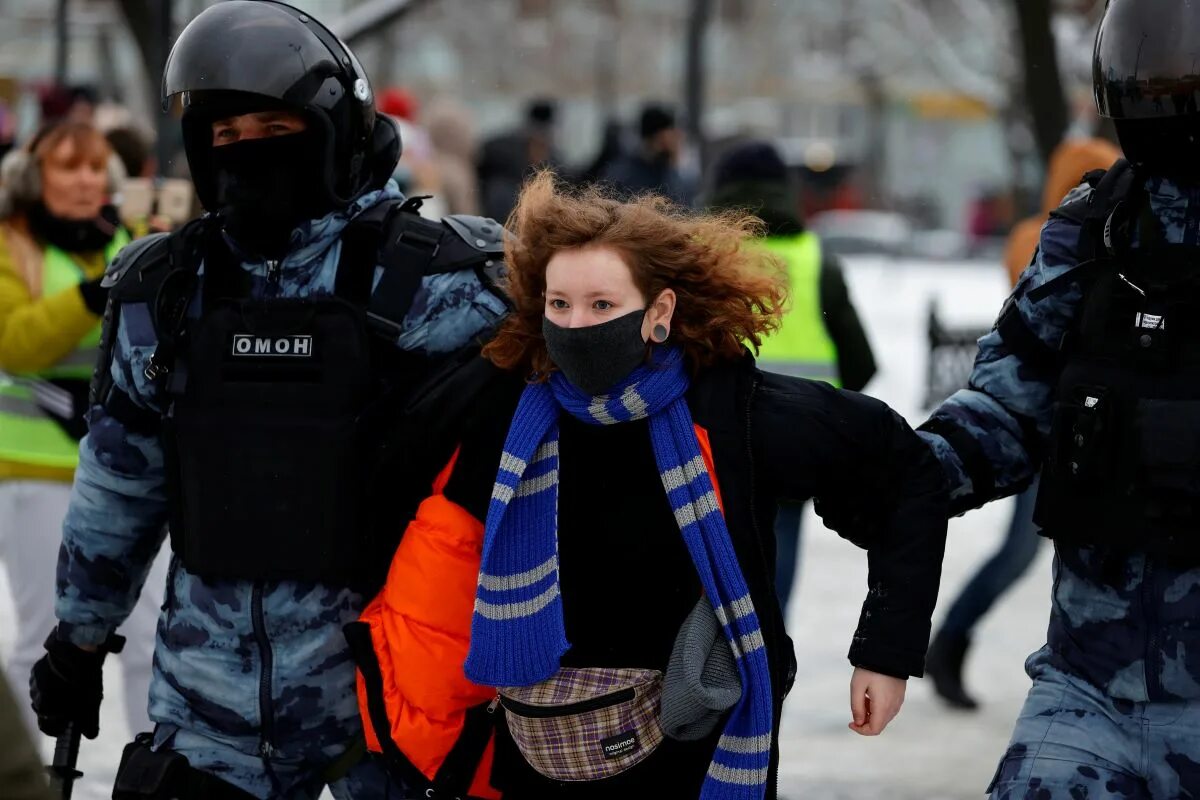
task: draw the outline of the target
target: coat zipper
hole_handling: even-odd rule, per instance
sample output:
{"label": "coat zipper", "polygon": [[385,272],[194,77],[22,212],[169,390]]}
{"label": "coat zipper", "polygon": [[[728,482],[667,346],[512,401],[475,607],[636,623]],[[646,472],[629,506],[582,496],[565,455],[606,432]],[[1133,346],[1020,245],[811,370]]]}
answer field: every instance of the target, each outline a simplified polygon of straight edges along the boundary
{"label": "coat zipper", "polygon": [[527,704],[501,695],[498,699],[505,710],[526,718],[554,718],[584,713],[609,707],[633,700],[636,696],[636,689],[631,687],[593,698],[568,704],[552,706],[539,706]]}
{"label": "coat zipper", "polygon": [[252,622],[261,660],[261,668],[258,699],[261,722],[260,754],[265,760],[274,753],[273,736],[273,707],[271,695],[271,675],[273,668],[273,655],[265,628],[265,618],[263,610],[263,582],[255,581],[252,591]]}

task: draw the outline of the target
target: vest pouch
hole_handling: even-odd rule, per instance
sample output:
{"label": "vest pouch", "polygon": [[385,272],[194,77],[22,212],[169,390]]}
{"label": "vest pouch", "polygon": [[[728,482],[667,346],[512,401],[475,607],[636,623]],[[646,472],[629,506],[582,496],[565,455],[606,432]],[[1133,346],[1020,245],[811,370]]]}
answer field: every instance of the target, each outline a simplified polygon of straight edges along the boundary
{"label": "vest pouch", "polygon": [[1052,428],[1053,434],[1049,456],[1049,465],[1055,477],[1065,485],[1078,489],[1099,487],[1111,482],[1112,455],[1115,437],[1113,427],[1112,402],[1108,389],[1096,386],[1080,386],[1073,390],[1070,397],[1055,404]]}
{"label": "vest pouch", "polygon": [[1146,400],[1137,402],[1135,417],[1138,462],[1137,471],[1139,486],[1145,494],[1147,519],[1179,522],[1190,521],[1196,517],[1197,502],[1200,498],[1200,401]]}
{"label": "vest pouch", "polygon": [[363,413],[373,400],[368,335],[362,313],[334,297],[315,301],[281,300],[217,304],[195,324],[188,347],[186,385],[162,421],[172,502],[171,541],[187,570],[202,577],[253,580],[303,580],[345,586],[354,579],[366,551],[367,481],[370,469]]}
{"label": "vest pouch", "polygon": [[[182,524],[172,524],[172,544],[188,571],[205,578],[317,580],[341,584],[354,576],[364,532],[358,493],[360,463],[353,419],[311,419],[298,431],[293,420],[277,418],[266,411],[259,417],[247,415],[234,422],[221,412],[198,412],[181,421],[170,417],[164,423],[164,433],[176,443],[180,478],[177,498]],[[287,440],[302,436],[309,450],[284,447]]]}
{"label": "vest pouch", "polygon": [[529,765],[546,778],[569,782],[600,780],[624,772],[647,758],[664,739],[660,723],[661,671],[645,669],[563,668],[550,679],[527,687],[500,688],[499,693],[511,737]]}

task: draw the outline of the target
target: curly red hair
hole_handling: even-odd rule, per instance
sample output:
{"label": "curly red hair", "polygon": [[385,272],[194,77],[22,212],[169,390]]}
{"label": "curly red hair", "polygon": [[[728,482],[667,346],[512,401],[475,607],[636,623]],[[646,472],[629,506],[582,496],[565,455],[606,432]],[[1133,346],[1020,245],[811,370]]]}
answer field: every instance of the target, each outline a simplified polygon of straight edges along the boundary
{"label": "curly red hair", "polygon": [[747,246],[763,229],[756,217],[736,212],[697,214],[678,207],[661,197],[646,195],[623,203],[595,186],[573,191],[559,184],[552,172],[543,169],[525,184],[507,226],[516,234],[506,245],[507,276],[505,286],[515,308],[483,353],[502,369],[528,369],[543,377],[553,368],[541,335],[547,262],[559,251],[588,246],[607,246],[619,251],[630,268],[635,285],[649,301],[669,287],[678,297],[672,321],[672,341],[680,345],[691,368],[696,369],[739,357],[747,344],[757,349],[764,335],[777,329],[788,296],[784,263],[761,248]]}

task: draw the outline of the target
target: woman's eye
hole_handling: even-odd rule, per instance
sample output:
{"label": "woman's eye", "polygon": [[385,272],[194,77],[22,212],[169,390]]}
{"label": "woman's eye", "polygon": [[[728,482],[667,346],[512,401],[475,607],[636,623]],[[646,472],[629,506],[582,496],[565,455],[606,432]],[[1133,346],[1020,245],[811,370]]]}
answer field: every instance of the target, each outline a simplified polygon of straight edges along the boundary
{"label": "woman's eye", "polygon": [[559,299],[554,299],[549,301],[550,307],[556,310],[564,310],[569,307],[565,300]]}
{"label": "woman's eye", "polygon": [[614,306],[611,302],[604,300],[599,300],[594,303],[594,307],[596,310],[603,311],[609,310]]}

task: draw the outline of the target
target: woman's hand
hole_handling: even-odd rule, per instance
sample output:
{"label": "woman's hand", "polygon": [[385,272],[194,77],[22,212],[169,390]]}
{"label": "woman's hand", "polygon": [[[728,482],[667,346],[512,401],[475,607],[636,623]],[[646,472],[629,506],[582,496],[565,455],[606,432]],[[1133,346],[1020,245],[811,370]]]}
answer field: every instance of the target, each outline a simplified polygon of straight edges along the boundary
{"label": "woman's hand", "polygon": [[850,730],[864,736],[874,736],[880,734],[899,712],[903,703],[906,689],[907,681],[860,668],[855,668],[851,682],[851,700],[852,720],[849,725]]}

